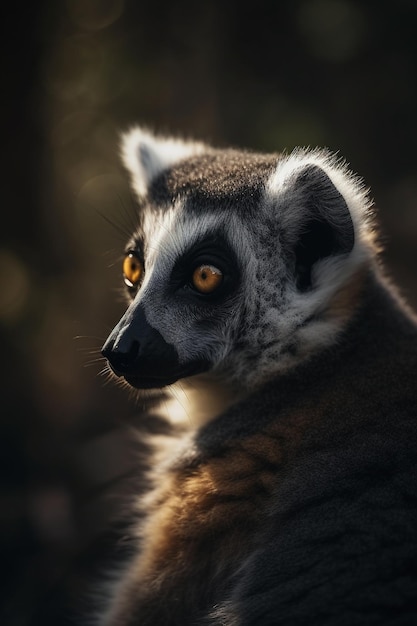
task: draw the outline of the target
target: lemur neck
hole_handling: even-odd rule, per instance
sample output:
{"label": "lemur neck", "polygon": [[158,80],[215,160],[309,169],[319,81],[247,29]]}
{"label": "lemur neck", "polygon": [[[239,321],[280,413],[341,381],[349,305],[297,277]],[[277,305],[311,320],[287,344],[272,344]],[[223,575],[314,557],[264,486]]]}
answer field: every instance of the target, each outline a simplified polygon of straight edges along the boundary
{"label": "lemur neck", "polygon": [[230,384],[208,374],[203,374],[179,381],[169,389],[169,397],[164,402],[161,408],[171,423],[187,428],[194,429],[199,428],[237,402],[243,398],[243,392]]}

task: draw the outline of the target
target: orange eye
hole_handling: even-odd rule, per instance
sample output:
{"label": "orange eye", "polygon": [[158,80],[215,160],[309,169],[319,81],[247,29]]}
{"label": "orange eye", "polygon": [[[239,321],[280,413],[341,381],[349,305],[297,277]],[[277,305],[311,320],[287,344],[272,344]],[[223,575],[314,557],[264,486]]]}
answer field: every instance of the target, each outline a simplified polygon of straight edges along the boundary
{"label": "orange eye", "polygon": [[223,273],[217,268],[211,265],[201,265],[194,270],[192,278],[192,284],[200,293],[207,294],[211,293],[220,286],[223,278]]}
{"label": "orange eye", "polygon": [[123,263],[123,275],[125,284],[130,288],[138,286],[142,279],[144,273],[144,269],[143,264],[136,255],[132,253],[128,253],[125,257]]}

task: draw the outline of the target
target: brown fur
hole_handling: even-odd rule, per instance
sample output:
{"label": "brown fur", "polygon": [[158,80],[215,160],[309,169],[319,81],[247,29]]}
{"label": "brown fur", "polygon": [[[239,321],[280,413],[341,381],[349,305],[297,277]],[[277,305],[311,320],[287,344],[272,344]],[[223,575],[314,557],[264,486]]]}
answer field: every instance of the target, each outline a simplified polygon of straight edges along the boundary
{"label": "brown fur", "polygon": [[[200,461],[196,464],[194,460],[175,469],[167,469],[164,475],[159,477],[160,484],[145,503],[148,508],[147,523],[141,532],[143,551],[131,564],[129,578],[109,619],[109,624],[128,623],[153,624],[152,619],[162,625],[161,604],[169,598],[172,606],[177,605],[180,613],[186,603],[190,605],[189,610],[196,615],[217,599],[208,595],[207,589],[219,588],[223,591],[233,574],[254,547],[254,540],[268,513],[267,507],[273,492],[279,483],[282,468],[296,451],[308,421],[296,412],[281,423],[271,425],[264,431],[226,445],[221,455]],[[207,587],[201,586],[201,580],[207,580]],[[163,600],[159,595],[163,588]],[[210,583],[215,578],[216,586]],[[131,613],[133,605],[136,613]]]}

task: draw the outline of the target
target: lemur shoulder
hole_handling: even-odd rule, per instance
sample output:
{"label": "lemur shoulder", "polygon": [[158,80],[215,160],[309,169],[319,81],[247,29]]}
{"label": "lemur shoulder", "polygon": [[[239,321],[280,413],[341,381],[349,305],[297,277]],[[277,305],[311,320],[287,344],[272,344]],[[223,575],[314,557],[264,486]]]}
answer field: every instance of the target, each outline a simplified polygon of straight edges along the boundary
{"label": "lemur shoulder", "polygon": [[203,373],[236,389],[236,399],[224,411],[186,435],[154,470],[147,495],[139,502],[144,515],[137,529],[137,550],[119,574],[100,622],[101,626],[213,625],[220,626],[417,624],[417,322],[381,273],[373,239],[372,204],[361,180],[339,159],[327,151],[299,149],[285,155],[216,148],[197,142],[162,136],[135,127],[122,137],[122,157],[139,202],[138,228],[126,246],[123,269],[130,305],[102,348],[112,371],[136,389],[160,388]]}

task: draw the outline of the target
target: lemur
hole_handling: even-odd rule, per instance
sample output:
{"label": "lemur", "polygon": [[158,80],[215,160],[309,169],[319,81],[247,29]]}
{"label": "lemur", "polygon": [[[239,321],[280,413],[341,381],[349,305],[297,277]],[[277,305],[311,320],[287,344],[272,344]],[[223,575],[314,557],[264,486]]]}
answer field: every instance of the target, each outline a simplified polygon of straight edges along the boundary
{"label": "lemur", "polygon": [[123,275],[130,303],[101,350],[113,374],[137,390],[162,388],[188,377],[208,376],[233,388],[231,403],[217,415],[181,436],[149,473],[149,489],[138,505],[143,514],[135,529],[135,552],[119,571],[99,623],[103,626],[299,626],[417,625],[417,320],[383,274],[375,241],[374,207],[367,190],[345,161],[328,150],[300,148],[285,154],[260,154],[248,150],[216,148],[201,142],[157,134],[136,126],[122,135],[121,154],[138,201],[138,228],[124,250]]}

